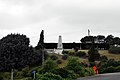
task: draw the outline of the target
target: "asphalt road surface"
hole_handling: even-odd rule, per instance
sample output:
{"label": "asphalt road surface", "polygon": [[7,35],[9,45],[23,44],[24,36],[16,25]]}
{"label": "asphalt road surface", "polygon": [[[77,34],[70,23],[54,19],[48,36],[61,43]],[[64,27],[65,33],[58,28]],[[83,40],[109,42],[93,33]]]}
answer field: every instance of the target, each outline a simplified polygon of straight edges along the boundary
{"label": "asphalt road surface", "polygon": [[85,77],[77,79],[78,80],[120,80],[120,72],[118,73],[112,73],[104,74],[100,74],[93,76]]}

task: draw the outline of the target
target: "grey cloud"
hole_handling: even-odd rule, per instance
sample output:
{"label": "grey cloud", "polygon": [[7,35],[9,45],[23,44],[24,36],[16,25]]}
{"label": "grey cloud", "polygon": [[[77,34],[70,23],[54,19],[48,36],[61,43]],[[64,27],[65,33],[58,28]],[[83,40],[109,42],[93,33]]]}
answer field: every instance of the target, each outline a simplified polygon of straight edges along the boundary
{"label": "grey cloud", "polygon": [[[77,40],[79,38],[75,38],[76,35],[82,36],[87,34],[87,30],[88,28],[91,29],[92,33],[90,34],[107,34],[112,33],[119,34],[120,28],[119,29],[120,23],[119,25],[120,17],[120,1],[118,0],[1,0],[0,2],[4,4],[2,5],[0,5],[0,30],[3,30],[9,32],[14,31],[18,32],[27,33],[26,30],[33,30],[31,31],[26,35],[29,35],[32,41],[33,42],[37,40],[39,36],[34,36],[33,32],[35,32],[39,34],[41,29],[45,29],[46,35],[45,33],[46,39],[44,40],[48,41],[51,40],[55,41],[57,37],[59,34],[63,35],[65,39],[63,40],[68,41],[74,41],[73,39]],[[46,27],[41,27],[41,26],[45,26]],[[24,29],[25,27],[25,31],[23,31]],[[48,35],[51,34],[51,36]]]}

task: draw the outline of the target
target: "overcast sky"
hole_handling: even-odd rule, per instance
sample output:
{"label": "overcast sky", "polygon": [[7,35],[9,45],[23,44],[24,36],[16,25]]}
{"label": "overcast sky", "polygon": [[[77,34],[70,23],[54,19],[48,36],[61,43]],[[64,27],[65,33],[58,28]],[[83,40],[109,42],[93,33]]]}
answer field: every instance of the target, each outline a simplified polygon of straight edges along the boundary
{"label": "overcast sky", "polygon": [[30,44],[34,46],[37,45],[37,44],[41,30],[44,30],[45,34],[45,42],[57,42],[58,40],[58,36],[61,35],[62,37],[63,42],[79,42],[81,38],[87,35],[87,30],[90,29],[91,33],[91,35],[103,35],[108,36],[106,35],[113,34],[111,35],[120,37],[120,33],[119,35],[120,29],[120,0],[0,0],[0,38],[1,38],[11,33],[18,33],[28,35],[26,36],[30,38]]}

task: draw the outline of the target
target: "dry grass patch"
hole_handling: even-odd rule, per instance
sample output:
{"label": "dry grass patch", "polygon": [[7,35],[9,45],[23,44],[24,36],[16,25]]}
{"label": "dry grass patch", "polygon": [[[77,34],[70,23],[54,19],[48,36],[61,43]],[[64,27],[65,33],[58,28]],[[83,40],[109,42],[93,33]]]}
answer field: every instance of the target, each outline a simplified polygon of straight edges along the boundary
{"label": "dry grass patch", "polygon": [[108,59],[111,59],[120,60],[120,54],[113,54],[108,52],[108,50],[99,50],[99,53],[104,56],[104,55],[108,57]]}

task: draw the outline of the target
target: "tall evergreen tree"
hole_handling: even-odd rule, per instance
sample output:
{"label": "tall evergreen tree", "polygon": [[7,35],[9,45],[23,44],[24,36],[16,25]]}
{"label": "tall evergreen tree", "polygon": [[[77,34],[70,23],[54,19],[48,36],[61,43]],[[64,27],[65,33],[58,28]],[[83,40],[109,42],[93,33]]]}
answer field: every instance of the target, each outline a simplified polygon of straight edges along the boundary
{"label": "tall evergreen tree", "polygon": [[92,45],[89,51],[88,52],[89,57],[88,58],[89,62],[90,62],[94,63],[95,61],[96,60],[100,58],[100,54],[99,54],[97,49],[95,48],[94,37],[93,37],[92,41]]}
{"label": "tall evergreen tree", "polygon": [[40,49],[44,48],[44,30],[41,31],[41,32],[39,41],[36,47],[37,50]]}

